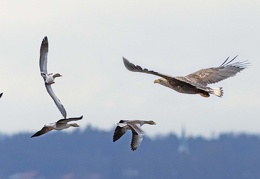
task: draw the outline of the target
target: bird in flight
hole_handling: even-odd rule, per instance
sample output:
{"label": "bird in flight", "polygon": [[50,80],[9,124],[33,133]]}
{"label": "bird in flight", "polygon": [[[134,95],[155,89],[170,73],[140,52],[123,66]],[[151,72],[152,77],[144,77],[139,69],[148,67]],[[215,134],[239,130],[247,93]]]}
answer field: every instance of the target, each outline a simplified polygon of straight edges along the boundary
{"label": "bird in flight", "polygon": [[123,56],[123,61],[126,68],[130,71],[134,72],[138,72],[155,75],[161,77],[153,82],[170,88],[180,93],[189,94],[199,94],[203,97],[208,97],[213,94],[219,97],[223,97],[223,92],[222,87],[213,88],[206,85],[216,83],[220,81],[234,76],[239,72],[246,68],[250,63],[246,61],[240,62],[233,62],[237,56],[230,60],[229,61],[229,57],[218,67],[214,67],[210,68],[202,69],[186,76],[180,76],[174,77],[167,75],[154,71],[143,68],[130,62],[125,58]]}
{"label": "bird in flight", "polygon": [[48,47],[48,39],[49,38],[45,37],[44,38],[42,41],[40,49],[40,58],[39,63],[41,76],[43,77],[47,91],[51,97],[61,113],[64,118],[66,118],[67,114],[65,109],[64,107],[58,98],[53,91],[51,85],[55,83],[54,81],[56,77],[60,77],[62,76],[58,73],[54,74],[52,73],[48,73],[47,70],[47,65]]}
{"label": "bird in flight", "polygon": [[116,124],[117,126],[114,131],[113,139],[113,143],[114,142],[121,138],[127,131],[127,130],[131,130],[132,132],[131,148],[133,151],[137,149],[137,148],[141,143],[143,139],[144,133],[144,132],[141,128],[142,125],[147,124],[153,125],[157,124],[153,121],[137,120],[120,120],[119,123]]}
{"label": "bird in flight", "polygon": [[45,124],[43,128],[39,131],[35,133],[35,134],[30,137],[36,137],[44,134],[52,130],[61,130],[71,127],[78,127],[80,126],[76,123],[68,123],[68,122],[81,120],[84,117],[82,116],[78,117],[76,117],[65,119],[61,119],[56,122],[48,124]]}

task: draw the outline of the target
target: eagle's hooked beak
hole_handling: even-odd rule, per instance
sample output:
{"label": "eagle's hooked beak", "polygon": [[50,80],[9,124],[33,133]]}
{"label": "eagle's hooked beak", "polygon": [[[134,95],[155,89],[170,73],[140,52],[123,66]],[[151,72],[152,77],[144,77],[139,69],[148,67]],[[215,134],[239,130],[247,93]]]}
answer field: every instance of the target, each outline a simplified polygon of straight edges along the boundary
{"label": "eagle's hooked beak", "polygon": [[159,83],[159,80],[157,79],[153,81],[155,82],[153,83]]}

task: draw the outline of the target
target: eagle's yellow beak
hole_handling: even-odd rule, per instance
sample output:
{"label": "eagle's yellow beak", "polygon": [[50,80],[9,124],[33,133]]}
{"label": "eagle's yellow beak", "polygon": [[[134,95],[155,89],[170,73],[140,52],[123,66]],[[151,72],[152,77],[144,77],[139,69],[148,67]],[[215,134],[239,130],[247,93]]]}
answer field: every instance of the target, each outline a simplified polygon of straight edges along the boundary
{"label": "eagle's yellow beak", "polygon": [[157,79],[153,81],[155,82],[153,83],[159,83],[159,80]]}

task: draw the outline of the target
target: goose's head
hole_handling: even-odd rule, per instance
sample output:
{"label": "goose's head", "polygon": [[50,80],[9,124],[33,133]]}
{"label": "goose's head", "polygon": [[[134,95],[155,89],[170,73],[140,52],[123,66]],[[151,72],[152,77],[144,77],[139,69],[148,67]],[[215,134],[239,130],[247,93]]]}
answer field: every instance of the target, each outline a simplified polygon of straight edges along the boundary
{"label": "goose's head", "polygon": [[68,125],[71,125],[69,126],[76,127],[81,127],[79,125],[75,123],[72,123]]}
{"label": "goose's head", "polygon": [[156,125],[157,124],[153,121],[147,121],[148,124],[152,125]]}
{"label": "goose's head", "polygon": [[60,77],[62,77],[62,75],[58,73],[57,73],[53,75],[53,78]]}
{"label": "goose's head", "polygon": [[157,83],[167,87],[171,87],[170,86],[169,82],[165,79],[164,78],[161,78],[154,80],[154,83]]}
{"label": "goose's head", "polygon": [[125,120],[120,120],[119,123],[116,123],[117,126],[122,127],[126,126],[127,125]]}

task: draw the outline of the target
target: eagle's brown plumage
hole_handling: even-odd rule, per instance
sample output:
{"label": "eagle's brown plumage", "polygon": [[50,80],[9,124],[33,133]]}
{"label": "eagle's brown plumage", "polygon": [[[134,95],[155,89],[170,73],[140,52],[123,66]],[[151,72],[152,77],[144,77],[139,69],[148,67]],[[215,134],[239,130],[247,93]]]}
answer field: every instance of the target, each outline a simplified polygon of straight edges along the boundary
{"label": "eagle's brown plumage", "polygon": [[156,75],[162,77],[154,81],[154,82],[170,88],[178,92],[188,94],[199,94],[204,97],[208,97],[213,94],[219,97],[223,96],[223,91],[221,87],[219,88],[212,88],[207,86],[208,84],[215,83],[228,78],[234,76],[239,72],[246,68],[250,64],[247,61],[231,63],[237,56],[229,61],[228,57],[219,67],[215,67],[204,69],[198,71],[182,77],[174,77],[150,70],[141,67],[130,62],[125,58],[123,56],[123,61],[126,68],[130,71],[134,72],[138,72]]}

